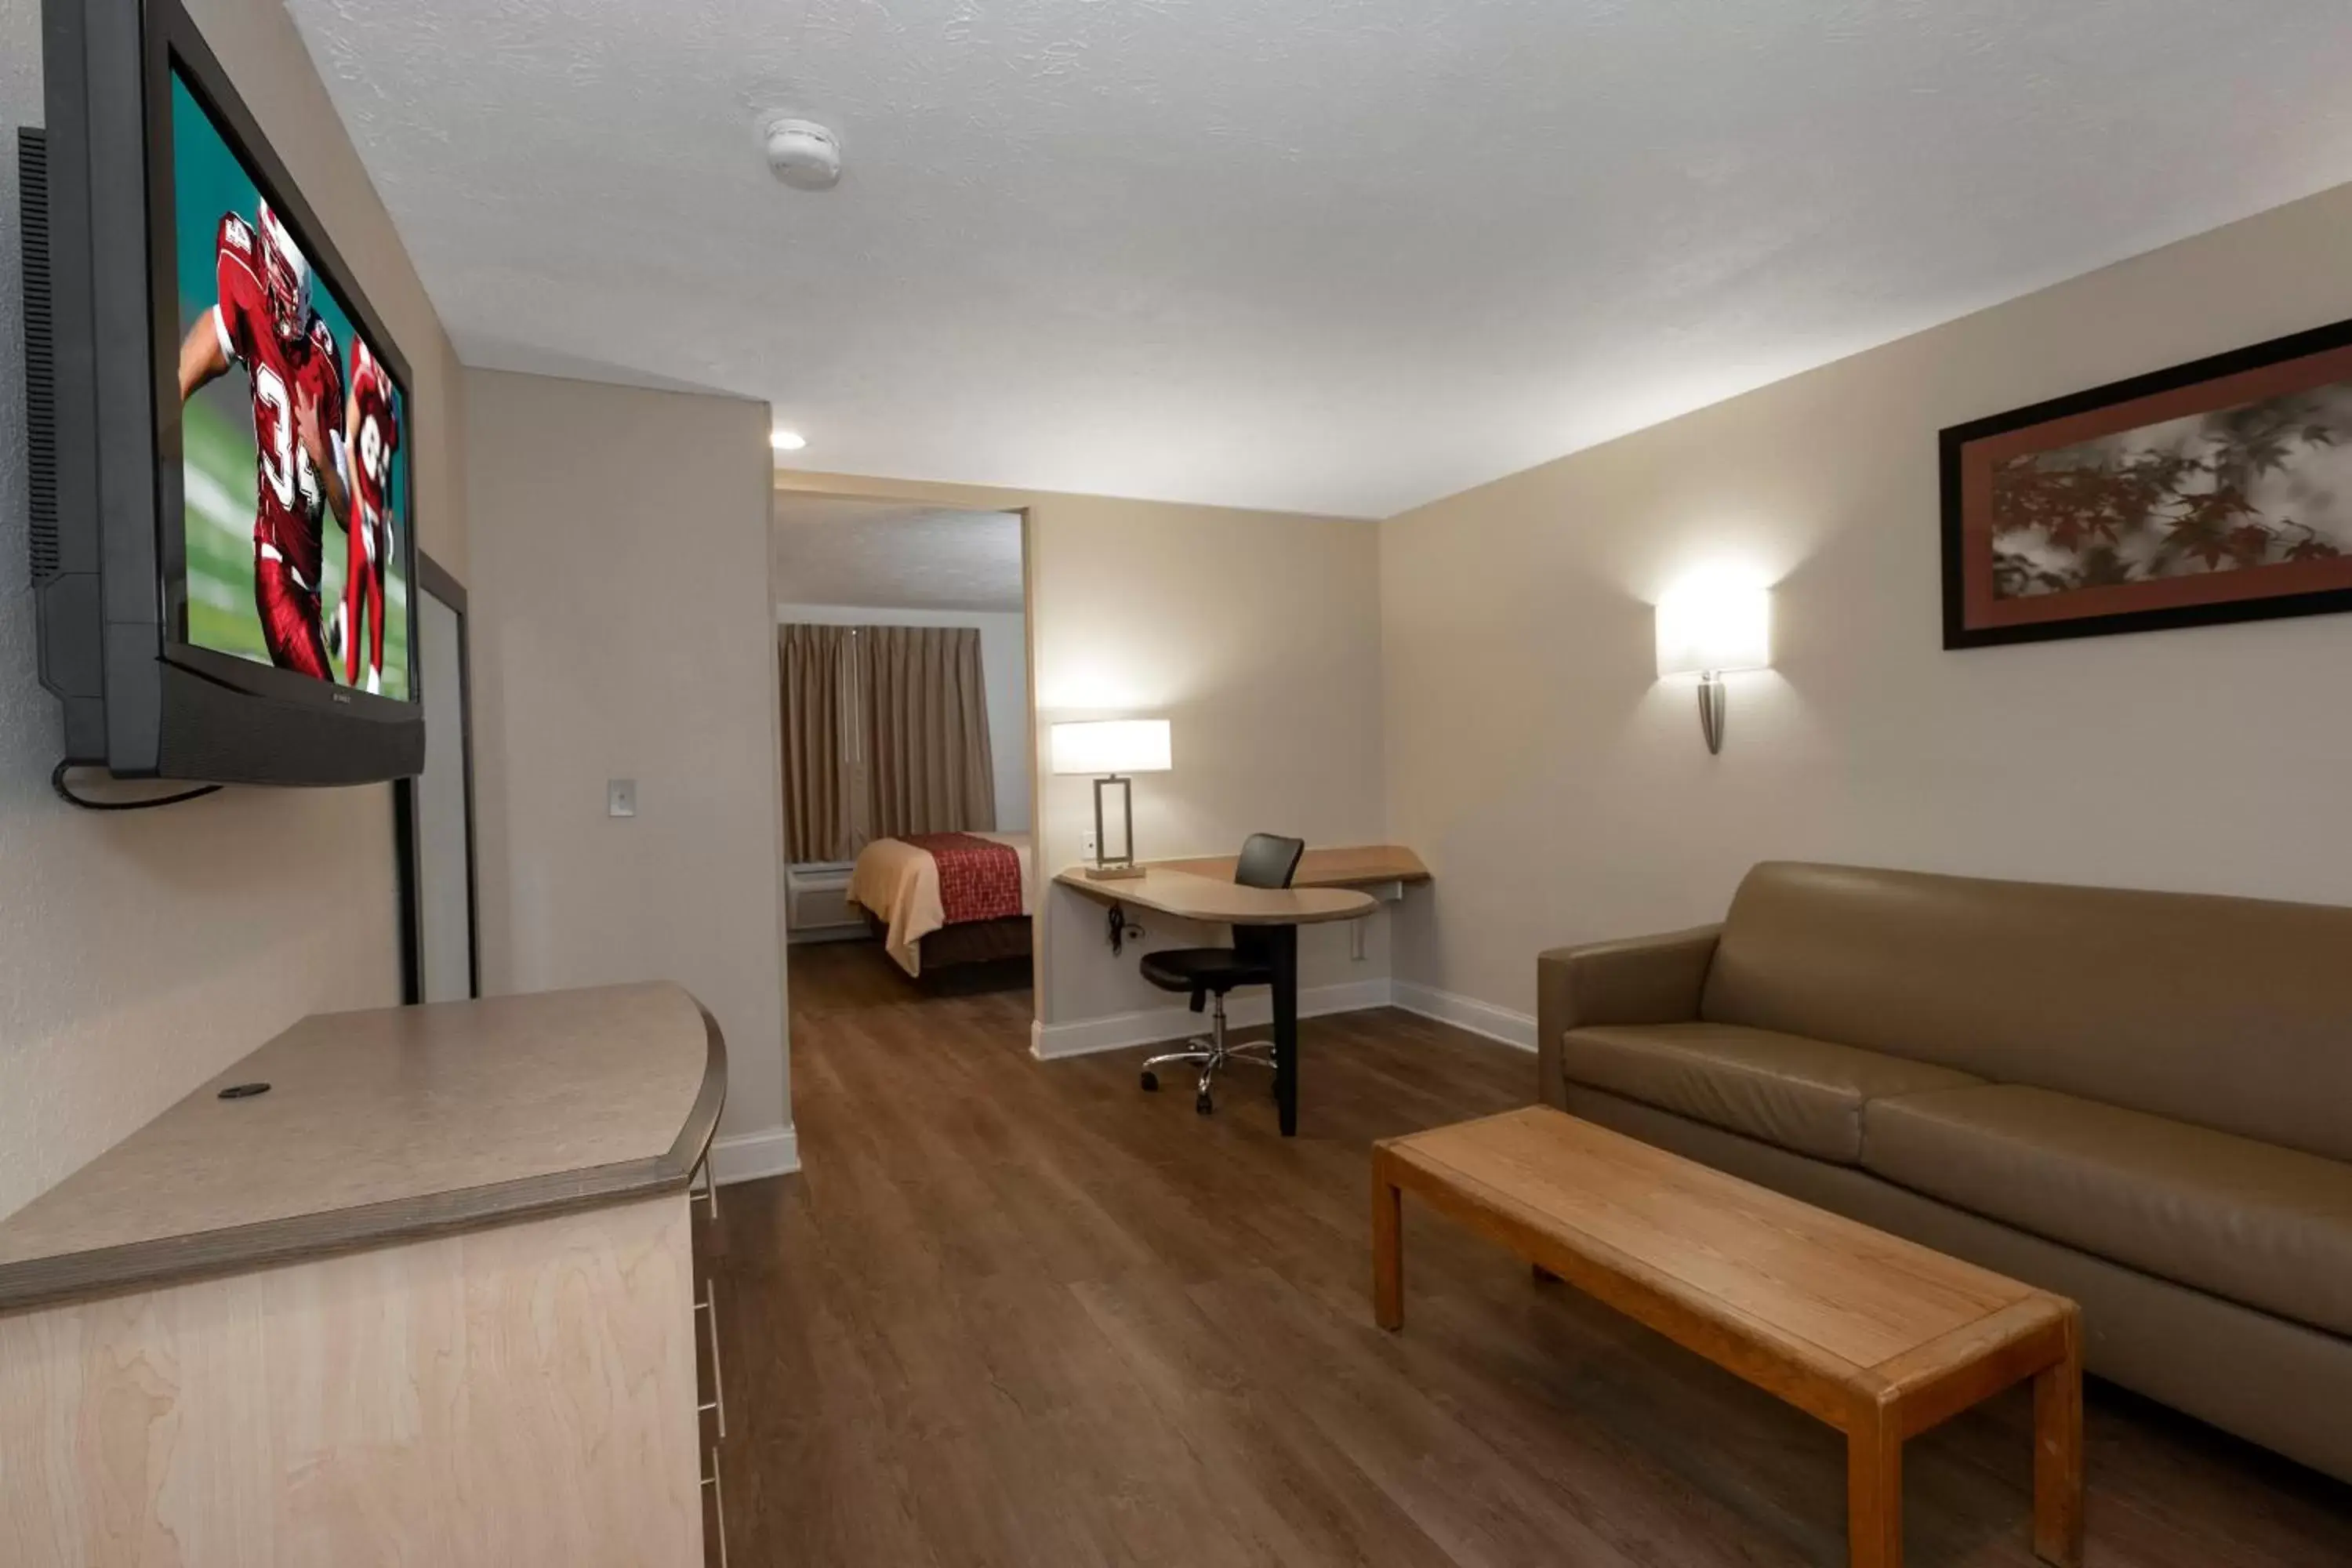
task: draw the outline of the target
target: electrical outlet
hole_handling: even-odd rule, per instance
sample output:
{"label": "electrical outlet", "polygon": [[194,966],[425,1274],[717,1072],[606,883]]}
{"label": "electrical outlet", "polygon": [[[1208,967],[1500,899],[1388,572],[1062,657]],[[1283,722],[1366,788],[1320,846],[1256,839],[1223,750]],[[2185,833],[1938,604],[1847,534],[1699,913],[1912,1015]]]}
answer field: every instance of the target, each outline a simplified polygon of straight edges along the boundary
{"label": "electrical outlet", "polygon": [[633,817],[636,815],[637,787],[635,779],[609,779],[607,783],[608,816],[618,818]]}
{"label": "electrical outlet", "polygon": [[1096,832],[1090,828],[1082,833],[1081,847],[1082,859],[1092,860],[1097,857],[1098,846]]}

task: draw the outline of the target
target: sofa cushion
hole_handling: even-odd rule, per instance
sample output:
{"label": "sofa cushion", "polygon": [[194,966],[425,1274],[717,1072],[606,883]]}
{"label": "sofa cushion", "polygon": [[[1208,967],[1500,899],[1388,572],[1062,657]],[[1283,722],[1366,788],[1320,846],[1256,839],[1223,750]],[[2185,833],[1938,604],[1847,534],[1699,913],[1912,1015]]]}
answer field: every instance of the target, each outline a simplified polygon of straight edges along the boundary
{"label": "sofa cushion", "polygon": [[1905,1187],[2150,1274],[2339,1334],[2352,1334],[2352,1165],[2054,1091],[2015,1085],[1980,1085],[1876,1100],[1864,1110],[1863,1167]]}
{"label": "sofa cushion", "polygon": [[1696,1022],[1569,1029],[1561,1038],[1561,1066],[1567,1079],[1824,1160],[1854,1164],[1861,1155],[1861,1106],[1875,1096],[1964,1086],[1982,1081],[1952,1069],[1799,1036],[1727,1025]]}

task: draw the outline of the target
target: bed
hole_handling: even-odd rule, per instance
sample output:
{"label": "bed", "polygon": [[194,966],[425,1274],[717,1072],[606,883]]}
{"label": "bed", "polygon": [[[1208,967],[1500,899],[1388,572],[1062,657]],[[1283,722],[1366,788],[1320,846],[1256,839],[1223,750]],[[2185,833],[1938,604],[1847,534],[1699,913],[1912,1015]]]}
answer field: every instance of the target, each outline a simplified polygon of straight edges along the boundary
{"label": "bed", "polygon": [[1032,950],[1031,925],[1034,880],[1029,836],[1022,833],[954,833],[877,838],[857,855],[845,895],[862,911],[891,958],[910,976],[954,964],[1027,956]]}

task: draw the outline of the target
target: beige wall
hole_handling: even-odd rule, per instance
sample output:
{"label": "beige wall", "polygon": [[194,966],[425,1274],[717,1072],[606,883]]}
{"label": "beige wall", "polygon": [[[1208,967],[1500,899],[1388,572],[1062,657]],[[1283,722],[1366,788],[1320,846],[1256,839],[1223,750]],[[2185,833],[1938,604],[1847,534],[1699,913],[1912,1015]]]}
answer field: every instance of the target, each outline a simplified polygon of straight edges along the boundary
{"label": "beige wall", "polygon": [[[686,984],[716,1016],[729,1042],[730,1090],[720,1131],[739,1175],[782,1157],[790,1120],[783,1050],[777,677],[771,596],[768,408],[755,402],[475,370],[467,374],[469,450],[496,457],[471,468],[470,510],[488,521],[476,536],[469,606],[474,613],[482,936],[486,990],[510,993],[660,976]],[[619,820],[606,816],[606,780],[637,781],[637,816]]]}
{"label": "beige wall", "polygon": [[[1089,780],[1045,774],[1044,751],[1051,723],[1067,719],[1152,714],[1171,720],[1175,770],[1135,781],[1138,847],[1147,858],[1232,853],[1250,830],[1286,831],[1318,843],[1378,842],[1382,827],[1377,531],[1360,521],[1059,494],[887,481],[780,471],[781,488],[1026,511],[1034,694],[1039,751],[1038,866],[1046,872],[1078,861],[1093,814]],[[1108,952],[1100,908],[1054,889],[1041,908],[1039,1009],[1050,1050],[1090,1042],[1098,1020],[1168,1007],[1171,998],[1137,977],[1133,946],[1120,958]],[[1351,961],[1344,929],[1309,930],[1301,939],[1303,988],[1387,980],[1386,918],[1370,921],[1366,960]],[[1215,934],[1169,924],[1152,929],[1143,946],[1200,944]]]}
{"label": "beige wall", "polygon": [[[396,892],[389,789],[242,790],[158,812],[111,816],[76,812],[53,799],[47,780],[61,742],[57,706],[37,685],[26,563],[20,277],[14,237],[15,160],[0,167],[0,209],[12,215],[0,268],[0,1214],[15,1209],[304,1013],[398,1001]],[[467,556],[455,363],[445,337],[289,18],[277,0],[191,0],[188,5],[413,364],[419,528],[427,549],[459,571]],[[9,128],[42,121],[37,0],[0,0],[0,118]]]}
{"label": "beige wall", "polygon": [[[2341,721],[2352,621],[2343,616],[1950,653],[1940,650],[1937,433],[1939,427],[2352,315],[2352,186],[2253,219],[1414,511],[1381,525],[1386,741],[1391,835],[1422,849],[1438,874],[1433,902],[1400,931],[1399,977],[1524,1013],[1533,1008],[1534,952],[1549,943],[1633,934],[1718,917],[1743,870],[1762,857],[1802,857],[1993,875],[2352,901],[2352,868],[2338,830],[2352,747]],[[1655,684],[1649,603],[1683,572],[1721,557],[1748,563],[1778,581],[1776,671],[1732,679],[1728,739],[1720,758],[1703,750],[1689,687]]]}

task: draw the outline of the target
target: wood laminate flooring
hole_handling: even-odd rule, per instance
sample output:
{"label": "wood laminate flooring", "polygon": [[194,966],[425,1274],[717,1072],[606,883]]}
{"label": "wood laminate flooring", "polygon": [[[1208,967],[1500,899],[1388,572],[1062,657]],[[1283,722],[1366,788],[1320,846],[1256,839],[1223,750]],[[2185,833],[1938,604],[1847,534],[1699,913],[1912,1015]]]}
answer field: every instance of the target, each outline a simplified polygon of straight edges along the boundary
{"label": "wood laminate flooring", "polygon": [[[803,1174],[726,1188],[714,1240],[731,1436],[721,1454],[732,1562],[811,1568],[1094,1568],[1100,1564],[1779,1568],[1845,1562],[1843,1443],[1834,1432],[1526,1268],[1408,1202],[1409,1333],[1378,1331],[1368,1306],[1370,1141],[1528,1102],[1532,1058],[1413,1015],[1386,1009],[1304,1022],[1301,1136],[1279,1140],[1265,1078],[1239,1068],[1211,1119],[1195,1116],[1190,1091],[1139,1093],[1136,1050],[1043,1064],[1028,1056],[1029,991],[967,974],[931,993],[906,982],[871,943],[792,950],[793,1083]],[[2352,1490],[2097,1382],[2087,1396],[2091,1568],[2340,1568],[2352,1562]],[[1908,1561],[1916,1568],[2027,1568],[2031,1402],[2015,1390],[1915,1440],[1906,1453]]]}

